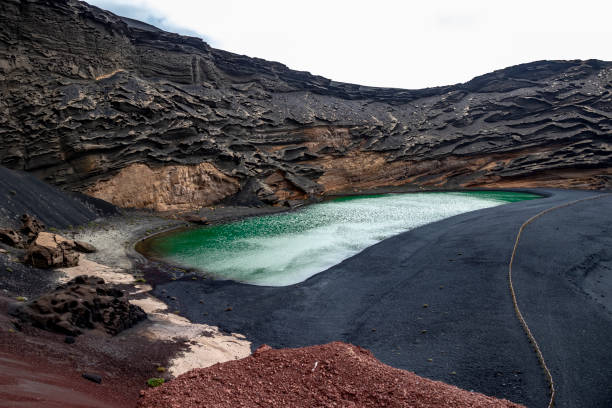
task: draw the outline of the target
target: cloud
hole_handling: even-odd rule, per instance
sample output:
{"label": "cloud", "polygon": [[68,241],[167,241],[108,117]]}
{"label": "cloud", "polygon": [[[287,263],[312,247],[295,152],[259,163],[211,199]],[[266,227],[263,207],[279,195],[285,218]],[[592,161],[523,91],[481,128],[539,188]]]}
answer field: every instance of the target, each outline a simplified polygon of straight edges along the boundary
{"label": "cloud", "polygon": [[146,2],[128,2],[120,0],[94,0],[89,3],[103,9],[108,10],[117,15],[145,22],[163,30],[176,33],[183,35],[199,37],[206,40],[206,36],[202,33],[185,27],[180,24],[174,24],[168,20],[168,17],[160,10],[153,8],[147,7]]}
{"label": "cloud", "polygon": [[142,20],[166,30],[203,37],[211,46],[242,54],[281,62],[293,69],[304,70],[339,81],[358,83],[363,85],[418,88],[464,82],[475,76],[516,64],[543,59],[597,59],[612,60],[612,49],[609,45],[612,29],[609,18],[612,13],[612,3],[608,0],[582,0],[578,3],[566,0],[515,0],[511,3],[486,0],[430,0],[426,1],[360,0],[310,0],[306,3],[281,0],[214,0],[92,0],[93,4],[125,16]]}

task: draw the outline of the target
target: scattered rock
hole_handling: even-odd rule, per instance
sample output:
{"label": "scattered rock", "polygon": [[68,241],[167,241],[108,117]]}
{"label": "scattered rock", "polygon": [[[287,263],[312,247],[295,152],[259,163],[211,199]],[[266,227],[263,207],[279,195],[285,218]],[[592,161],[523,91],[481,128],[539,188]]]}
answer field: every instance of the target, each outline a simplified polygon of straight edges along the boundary
{"label": "scattered rock", "polygon": [[40,232],[44,231],[45,225],[35,217],[28,214],[23,214],[20,219],[22,223],[22,227],[20,231],[24,236],[26,241],[29,243],[35,240],[37,236]]}
{"label": "scattered rock", "polygon": [[76,342],[76,338],[73,336],[66,336],[64,342],[67,344],[74,344]]}
{"label": "scattered rock", "polygon": [[84,373],[83,372],[82,377],[88,380],[96,383],[99,384],[102,382],[102,378],[100,375],[91,373]]}
{"label": "scattered rock", "polygon": [[104,283],[102,279],[90,276],[81,275],[62,285],[58,286],[55,290],[21,306],[12,312],[23,321],[28,322],[43,329],[62,333],[72,336],[82,335],[83,330],[98,330],[114,335],[132,326],[147,317],[145,312],[139,307],[129,303],[123,292]]}
{"label": "scattered rock", "polygon": [[272,350],[272,347],[266,344],[263,344],[257,348],[254,352],[253,355],[255,356],[259,355],[264,352],[270,350]]}
{"label": "scattered rock", "polygon": [[21,247],[23,244],[21,235],[16,231],[12,229],[0,229],[0,242],[8,245],[14,247]]}
{"label": "scattered rock", "polygon": [[25,259],[25,263],[41,269],[45,269],[59,267],[70,267],[78,265],[79,255],[74,250],[76,246],[75,242],[67,239],[57,234],[45,232],[40,232],[27,249]]}
{"label": "scattered rock", "polygon": [[209,223],[208,219],[206,217],[197,215],[198,214],[186,214],[182,216],[182,219],[188,222],[200,225],[208,225]]}
{"label": "scattered rock", "polygon": [[97,252],[97,248],[91,244],[87,243],[88,242],[79,241],[75,240],[74,242],[76,251],[84,253],[93,253]]}

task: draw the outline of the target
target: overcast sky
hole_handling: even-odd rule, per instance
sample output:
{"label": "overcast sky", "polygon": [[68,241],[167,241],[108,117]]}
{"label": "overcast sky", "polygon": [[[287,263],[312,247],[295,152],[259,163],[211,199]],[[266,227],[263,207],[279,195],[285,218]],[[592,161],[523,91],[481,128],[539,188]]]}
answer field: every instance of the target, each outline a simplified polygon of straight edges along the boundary
{"label": "overcast sky", "polygon": [[237,53],[281,62],[293,69],[303,70],[338,81],[375,86],[418,88],[464,82],[478,75],[509,66],[541,59],[594,59],[612,60],[612,0],[515,0],[509,1],[487,0],[420,0],[416,1],[309,0],[305,1],[273,0],[92,0],[88,2],[121,15],[145,21],[169,31],[201,37],[213,47]]}

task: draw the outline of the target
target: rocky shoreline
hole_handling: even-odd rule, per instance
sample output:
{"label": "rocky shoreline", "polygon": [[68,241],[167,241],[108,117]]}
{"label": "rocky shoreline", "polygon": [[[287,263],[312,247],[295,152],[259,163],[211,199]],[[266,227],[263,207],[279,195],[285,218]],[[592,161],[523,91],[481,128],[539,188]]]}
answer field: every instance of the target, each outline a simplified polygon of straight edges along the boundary
{"label": "rocky shoreline", "polygon": [[[229,281],[177,279],[157,285],[154,294],[167,296],[163,299],[194,322],[219,325],[223,330],[243,333],[255,348],[263,343],[276,348],[308,346],[336,341],[343,341],[365,347],[384,363],[451,384],[533,406],[546,403],[547,393],[544,378],[512,309],[507,286],[507,262],[520,224],[540,210],[581,198],[600,194],[596,192],[536,189],[531,192],[542,194],[546,198],[510,204],[453,217],[388,239],[301,283],[287,287],[257,287]],[[523,274],[517,285],[526,297],[521,300],[544,342],[557,380],[565,386],[559,392],[558,407],[606,407],[610,401],[603,384],[611,377],[606,337],[612,328],[612,322],[606,290],[609,281],[604,260],[609,252],[608,217],[611,199],[602,199],[567,208],[544,218],[530,230],[529,243],[519,259]],[[543,313],[554,317],[544,322],[540,321],[541,296],[553,286],[564,295],[554,295]],[[589,332],[592,340],[580,337],[580,330],[569,333],[565,330],[566,313],[575,313],[572,324]],[[562,369],[564,361],[573,361],[571,373]],[[587,265],[593,251],[598,252],[593,268]],[[586,234],[590,242],[579,245],[574,241]],[[586,381],[592,384],[587,392],[578,392]],[[589,363],[579,363],[582,355],[590,355]],[[589,279],[577,278],[588,272]],[[573,312],[562,312],[571,305]]]}
{"label": "rocky shoreline", "polygon": [[[135,250],[135,244],[155,234],[186,227],[185,221],[160,217],[147,211],[124,210],[122,215],[110,215],[82,225],[53,231],[69,239],[92,243],[99,251],[79,256],[79,266],[48,271],[29,269],[14,261],[19,253],[5,246],[7,253],[0,253],[0,268],[13,266],[13,286],[4,286],[4,303],[14,305],[16,296],[36,297],[58,284],[85,273],[97,275],[123,290],[131,303],[142,308],[148,315],[147,321],[112,337],[87,334],[77,337],[75,350],[69,351],[67,361],[72,368],[65,372],[65,364],[51,359],[39,371],[53,373],[53,384],[69,381],[88,382],[75,374],[102,373],[102,383],[92,392],[99,401],[113,401],[113,406],[134,406],[147,379],[161,376],[171,379],[193,369],[246,357],[261,344],[266,343],[278,348],[306,346],[340,340],[367,347],[384,363],[452,384],[531,405],[537,403],[545,393],[539,383],[542,379],[538,366],[526,363],[531,357],[528,345],[520,346],[521,363],[507,373],[505,368],[484,368],[498,360],[499,349],[495,348],[487,355],[487,345],[473,345],[462,336],[465,329],[435,329],[442,321],[428,322],[424,310],[418,327],[426,327],[427,334],[397,344],[396,335],[386,329],[387,323],[396,327],[397,311],[411,309],[403,304],[381,305],[385,310],[376,314],[376,322],[344,325],[351,320],[351,299],[358,299],[363,308],[377,307],[358,294],[364,287],[384,289],[387,278],[369,283],[370,277],[367,273],[356,280],[341,270],[387,271],[383,275],[393,276],[393,257],[376,254],[398,244],[404,248],[397,253],[409,251],[412,232],[387,240],[300,284],[282,288],[254,287],[233,282],[212,280],[175,265],[145,258]],[[64,352],[70,349],[62,335],[42,334],[40,329],[11,330],[11,320],[6,316],[0,353],[13,353],[19,344],[31,344],[23,358],[33,367],[56,346]],[[593,193],[549,190],[528,190],[548,197],[534,202],[516,203],[451,218],[440,223],[461,222],[462,218],[475,219],[482,229],[497,224],[497,219],[504,214],[528,214],[538,208]],[[213,224],[286,209],[219,206],[202,210],[199,215]],[[454,369],[458,375],[448,375],[453,366],[443,362],[449,358],[455,362],[466,346],[479,352],[478,369]],[[437,359],[427,340],[439,330],[452,336],[441,344],[444,351]],[[503,336],[513,335],[518,346],[524,340],[519,330],[502,329]],[[437,224],[419,228],[419,241],[424,239],[422,230],[445,231],[449,228]],[[484,369],[497,371],[502,376],[485,380],[478,372]],[[106,360],[84,358],[91,349],[99,350]],[[444,309],[432,298],[428,298],[428,309]],[[590,401],[600,407],[604,396],[596,394]],[[450,294],[438,288],[436,298],[442,300]],[[126,368],[114,370],[106,368],[108,363],[116,367],[135,367],[133,372]],[[16,398],[17,393],[0,392],[3,398]],[[434,356],[432,362],[420,362],[419,356]],[[158,351],[147,357],[141,354],[152,347]],[[462,257],[455,256],[454,268],[460,267]],[[373,327],[365,332],[354,329],[364,325]],[[109,391],[119,383],[123,384],[118,393]],[[513,384],[510,388],[495,386],[501,382]],[[468,252],[450,245],[449,250]],[[398,190],[376,189],[378,193]],[[335,310],[333,319],[329,320],[330,310]],[[351,296],[342,295],[347,290],[352,292]],[[464,268],[475,268],[469,262]],[[513,316],[506,317],[512,325]],[[156,370],[163,366],[163,374]],[[570,403],[562,406],[580,406]],[[600,293],[590,287],[592,293]],[[134,347],[142,347],[138,353]]]}
{"label": "rocky shoreline", "polygon": [[[48,385],[47,375],[51,375],[54,386],[68,380],[83,383],[78,388],[88,390],[91,386],[76,374],[92,373],[103,381],[93,393],[99,401],[112,401],[113,406],[132,406],[148,378],[159,376],[158,367],[165,368],[161,376],[169,379],[180,375],[191,369],[205,367],[221,362],[249,356],[252,349],[250,341],[238,332],[220,330],[212,324],[193,323],[184,317],[184,312],[173,304],[174,296],[162,290],[152,296],[151,291],[157,286],[176,281],[193,281],[201,276],[178,266],[143,258],[134,248],[137,243],[158,233],[186,227],[185,221],[160,217],[145,211],[123,210],[123,215],[111,215],[65,229],[54,229],[54,233],[67,239],[91,243],[98,251],[79,255],[79,266],[37,272],[16,262],[20,252],[5,245],[7,253],[0,253],[0,262],[5,270],[11,265],[17,265],[10,272],[20,271],[21,276],[28,275],[28,279],[21,281],[16,276],[13,287],[4,287],[4,302],[14,309],[17,297],[35,298],[60,284],[84,274],[97,276],[119,288],[133,304],[142,308],[149,316],[146,321],[111,337],[85,333],[77,337],[74,345],[65,343],[65,335],[44,332],[34,327],[20,330],[8,329],[13,323],[9,315],[5,318],[6,328],[0,352],[9,355],[17,344],[32,343],[24,357],[34,372],[28,376]],[[274,207],[254,208],[231,206],[219,206],[201,210],[200,215],[212,223],[226,222],[246,217],[288,210]],[[37,372],[34,367],[39,366],[41,358],[50,354],[50,349],[57,348],[59,343],[61,352],[73,346],[67,361],[73,368],[65,372],[65,363],[56,362],[51,358]],[[84,358],[83,349],[93,349],[110,354],[104,354],[105,364],[99,359]],[[23,398],[15,392],[0,391],[3,398]],[[160,351],[143,358],[144,350],[153,347]],[[51,402],[51,398],[62,399],[58,393],[37,400]],[[107,369],[107,363],[124,368],[120,371]],[[123,384],[119,392],[109,392],[118,382]],[[133,347],[142,347],[141,352],[134,352]],[[126,368],[134,366],[134,372]]]}
{"label": "rocky shoreline", "polygon": [[[454,386],[532,406],[546,403],[546,382],[508,300],[507,262],[518,227],[534,213],[612,188],[611,130],[612,62],[596,60],[536,61],[502,69],[459,84],[416,90],[369,87],[335,81],[272,62],[215,49],[199,38],[177,35],[76,0],[9,0],[0,2],[0,406],[39,407],[127,407],[227,405],[460,406],[517,406],[458,389]],[[154,258],[145,238],[191,226],[226,222],[252,216],[298,210],[303,205],[339,195],[480,188],[533,188],[545,198],[463,214],[412,230],[386,240],[305,281],[286,287],[259,287],[215,279]],[[518,249],[516,286],[520,301],[558,384],[558,408],[612,407],[612,317],[612,196],[548,213],[529,226]],[[425,380],[401,369],[453,385]]]}
{"label": "rocky shoreline", "polygon": [[[22,264],[19,260],[24,252],[1,243],[0,270],[13,278],[2,280],[2,315],[3,327],[0,354],[8,356],[18,355],[23,366],[23,378],[18,375],[10,380],[12,387],[0,387],[0,396],[3,400],[34,407],[46,404],[70,407],[94,406],[108,404],[119,407],[133,407],[147,379],[160,376],[168,379],[195,368],[244,357],[250,354],[250,343],[239,334],[223,333],[213,326],[193,324],[150,294],[151,286],[144,278],[143,258],[133,249],[135,242],[156,232],[185,225],[184,221],[162,218],[146,212],[127,211],[122,215],[114,215],[65,229],[54,229],[54,233],[69,239],[80,239],[93,244],[98,250],[93,253],[79,255],[79,266],[49,270],[39,270]],[[28,301],[46,293],[58,285],[85,274],[96,276],[117,287],[129,300],[132,305],[142,308],[147,314],[147,320],[114,336],[83,332],[68,345],[65,340],[67,332],[57,334],[19,323],[8,312]],[[28,393],[19,389],[24,381],[35,381],[40,389],[51,388],[55,391],[35,396],[33,401],[28,402]],[[88,373],[100,378],[102,382],[94,388],[81,376]],[[16,362],[6,360],[8,372],[14,372]],[[96,359],[89,356],[93,349],[97,355]],[[28,343],[26,352],[19,349]],[[53,357],[65,354],[64,360]],[[165,267],[165,273],[170,273],[170,267]],[[159,366],[164,372],[157,372]]]}

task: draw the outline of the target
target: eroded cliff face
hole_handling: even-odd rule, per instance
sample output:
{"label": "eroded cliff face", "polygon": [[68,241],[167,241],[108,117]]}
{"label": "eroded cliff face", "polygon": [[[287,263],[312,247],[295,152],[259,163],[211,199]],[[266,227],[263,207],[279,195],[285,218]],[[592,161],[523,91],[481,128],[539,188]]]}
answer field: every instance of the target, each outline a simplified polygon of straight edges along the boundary
{"label": "eroded cliff face", "polygon": [[[233,197],[243,202],[281,204],[287,201],[388,185],[408,185],[427,188],[544,186],[602,188],[612,184],[612,63],[599,61],[540,61],[496,71],[463,84],[419,90],[375,88],[339,83],[303,72],[293,71],[281,64],[215,50],[199,39],[164,32],[144,23],[119,17],[81,2],[69,0],[4,0],[0,5],[0,165],[24,169],[62,187],[84,191],[119,205],[167,209],[195,208]],[[145,184],[138,183],[138,173],[143,171]]]}
{"label": "eroded cliff face", "polygon": [[239,190],[240,184],[237,180],[222,173],[210,163],[202,163],[190,166],[182,165],[168,165],[152,169],[146,165],[134,163],[122,169],[118,173],[108,180],[100,180],[85,190],[86,194],[114,203],[118,206],[132,208],[149,208],[158,211],[178,211],[194,209],[194,202],[200,207],[210,205],[233,195]]}

